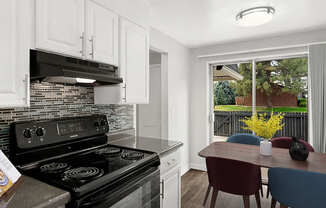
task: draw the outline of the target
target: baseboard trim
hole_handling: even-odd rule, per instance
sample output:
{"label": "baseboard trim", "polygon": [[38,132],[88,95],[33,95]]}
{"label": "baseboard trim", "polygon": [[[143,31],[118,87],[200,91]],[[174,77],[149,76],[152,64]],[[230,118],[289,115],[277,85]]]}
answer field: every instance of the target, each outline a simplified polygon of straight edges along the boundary
{"label": "baseboard trim", "polygon": [[194,163],[190,163],[190,168],[192,169],[204,171],[207,171],[206,166],[206,164],[200,164]]}
{"label": "baseboard trim", "polygon": [[186,167],[181,167],[181,176],[182,176],[190,170],[190,169],[189,165],[184,166]]}

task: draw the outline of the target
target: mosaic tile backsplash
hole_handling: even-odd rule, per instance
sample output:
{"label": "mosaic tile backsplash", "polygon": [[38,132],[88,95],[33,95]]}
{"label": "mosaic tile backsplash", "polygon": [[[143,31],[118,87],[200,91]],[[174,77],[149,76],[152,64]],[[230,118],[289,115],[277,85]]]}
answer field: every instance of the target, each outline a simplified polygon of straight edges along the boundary
{"label": "mosaic tile backsplash", "polygon": [[110,128],[110,132],[133,128],[133,116],[134,112],[133,105],[94,105],[94,91],[93,87],[85,87],[70,85],[47,83],[44,82],[40,83],[32,83],[30,93],[30,108],[20,108],[0,109],[0,147],[5,153],[9,153],[9,137],[8,132],[10,123],[17,121],[40,120],[66,117],[81,116],[95,114],[103,114],[107,115]]}

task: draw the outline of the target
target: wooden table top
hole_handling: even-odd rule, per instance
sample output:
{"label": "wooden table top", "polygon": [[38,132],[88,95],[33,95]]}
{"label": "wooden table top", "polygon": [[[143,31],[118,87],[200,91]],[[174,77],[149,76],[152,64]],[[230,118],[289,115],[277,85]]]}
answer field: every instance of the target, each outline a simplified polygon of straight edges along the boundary
{"label": "wooden table top", "polygon": [[304,170],[313,172],[324,173],[326,174],[326,154],[320,153],[310,152],[309,156],[307,161],[296,161],[291,159],[288,149],[274,148],[272,150],[272,156],[264,156],[259,153],[260,148],[259,146],[234,143],[222,142],[215,142],[210,145],[199,152],[199,156],[206,158],[207,157],[213,157],[229,159],[251,163],[259,166],[268,168],[277,167],[296,169]]}

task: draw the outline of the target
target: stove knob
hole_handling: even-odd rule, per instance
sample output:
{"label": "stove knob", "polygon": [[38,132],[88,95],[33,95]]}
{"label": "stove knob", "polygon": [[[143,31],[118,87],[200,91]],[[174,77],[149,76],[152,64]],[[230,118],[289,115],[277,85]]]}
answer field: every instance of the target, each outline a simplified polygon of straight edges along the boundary
{"label": "stove knob", "polygon": [[95,127],[99,127],[100,126],[99,122],[96,121],[94,124]]}
{"label": "stove knob", "polygon": [[32,134],[30,129],[25,129],[23,133],[23,136],[26,138],[31,138]]}
{"label": "stove knob", "polygon": [[101,120],[101,126],[106,126],[107,125],[107,121],[105,120]]}
{"label": "stove knob", "polygon": [[36,131],[36,135],[39,136],[44,136],[44,129],[42,128],[38,128]]}

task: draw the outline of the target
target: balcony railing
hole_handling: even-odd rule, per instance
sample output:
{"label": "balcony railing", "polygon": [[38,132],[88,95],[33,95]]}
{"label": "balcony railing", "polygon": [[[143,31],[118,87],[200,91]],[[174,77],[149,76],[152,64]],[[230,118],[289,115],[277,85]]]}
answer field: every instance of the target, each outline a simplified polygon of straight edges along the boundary
{"label": "balcony railing", "polygon": [[[234,111],[230,112],[224,111],[215,111],[214,135],[219,136],[230,136],[236,133],[252,133],[248,130],[241,129],[244,127],[244,123],[239,120],[252,116],[252,112],[242,111]],[[285,113],[284,118],[284,126],[282,130],[276,133],[275,138],[276,136],[297,137],[302,138],[307,141],[308,137],[308,113]],[[270,115],[270,112],[266,112],[267,115]]]}

